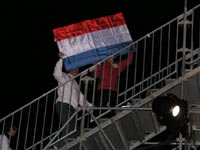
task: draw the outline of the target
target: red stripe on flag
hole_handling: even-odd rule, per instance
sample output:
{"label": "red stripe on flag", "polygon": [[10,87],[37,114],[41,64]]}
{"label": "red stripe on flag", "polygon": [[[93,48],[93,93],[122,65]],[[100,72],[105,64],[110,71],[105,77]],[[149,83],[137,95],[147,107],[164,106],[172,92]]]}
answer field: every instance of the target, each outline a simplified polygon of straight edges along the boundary
{"label": "red stripe on flag", "polygon": [[118,26],[126,24],[122,13],[118,13],[113,15],[98,18],[90,20],[86,20],[82,22],[77,23],[54,29],[53,30],[54,37],[56,41],[59,41],[65,39],[70,38],[84,34],[88,33],[89,32],[93,32]]}

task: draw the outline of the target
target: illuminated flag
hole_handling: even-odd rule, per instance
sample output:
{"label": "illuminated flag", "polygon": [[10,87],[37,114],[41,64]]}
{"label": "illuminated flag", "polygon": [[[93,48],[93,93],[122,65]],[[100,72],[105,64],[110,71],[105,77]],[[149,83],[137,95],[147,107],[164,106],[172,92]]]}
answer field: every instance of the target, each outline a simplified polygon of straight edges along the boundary
{"label": "illuminated flag", "polygon": [[129,45],[132,41],[132,39],[122,13],[118,13],[113,15],[97,18],[90,20],[86,20],[82,22],[77,23],[54,29],[53,30],[54,37],[60,51],[61,51],[65,54],[64,59],[64,64],[67,71],[78,68],[92,63],[92,62],[101,60]]}

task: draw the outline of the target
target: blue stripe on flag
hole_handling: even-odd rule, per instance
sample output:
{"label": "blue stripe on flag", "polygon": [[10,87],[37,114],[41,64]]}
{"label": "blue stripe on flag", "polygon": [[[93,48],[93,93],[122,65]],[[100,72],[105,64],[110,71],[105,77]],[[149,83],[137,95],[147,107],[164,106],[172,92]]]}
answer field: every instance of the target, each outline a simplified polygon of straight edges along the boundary
{"label": "blue stripe on flag", "polygon": [[[96,61],[99,61],[106,58],[107,57],[113,54],[122,49],[131,44],[132,41],[130,42],[131,41],[127,42],[116,44],[115,45],[107,46],[91,50],[75,55],[68,57],[64,58],[64,65],[66,70],[69,71],[92,63]],[[124,54],[128,52],[128,50],[123,51],[123,55]],[[133,46],[133,51],[135,51],[134,47]]]}

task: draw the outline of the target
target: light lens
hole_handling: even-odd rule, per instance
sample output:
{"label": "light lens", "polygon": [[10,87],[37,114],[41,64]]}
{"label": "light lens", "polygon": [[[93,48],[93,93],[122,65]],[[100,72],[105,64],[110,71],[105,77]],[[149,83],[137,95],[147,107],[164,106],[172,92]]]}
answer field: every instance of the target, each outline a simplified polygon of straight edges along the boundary
{"label": "light lens", "polygon": [[173,107],[172,112],[173,117],[177,117],[179,115],[180,111],[180,106],[176,105],[177,106]]}

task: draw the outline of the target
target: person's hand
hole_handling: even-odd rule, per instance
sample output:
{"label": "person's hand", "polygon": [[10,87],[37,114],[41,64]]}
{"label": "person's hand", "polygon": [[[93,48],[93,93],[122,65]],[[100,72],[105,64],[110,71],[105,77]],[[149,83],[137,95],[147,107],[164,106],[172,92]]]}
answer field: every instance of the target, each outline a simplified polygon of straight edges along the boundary
{"label": "person's hand", "polygon": [[93,107],[93,104],[89,102],[88,101],[88,105],[89,107]]}
{"label": "person's hand", "polygon": [[63,58],[64,54],[63,52],[59,51],[58,56],[60,57],[58,58]]}
{"label": "person's hand", "polygon": [[97,64],[97,61],[91,63],[94,65]]}
{"label": "person's hand", "polygon": [[92,112],[94,110],[89,107],[93,107],[93,104],[87,101],[86,108],[87,106],[86,110]]}

